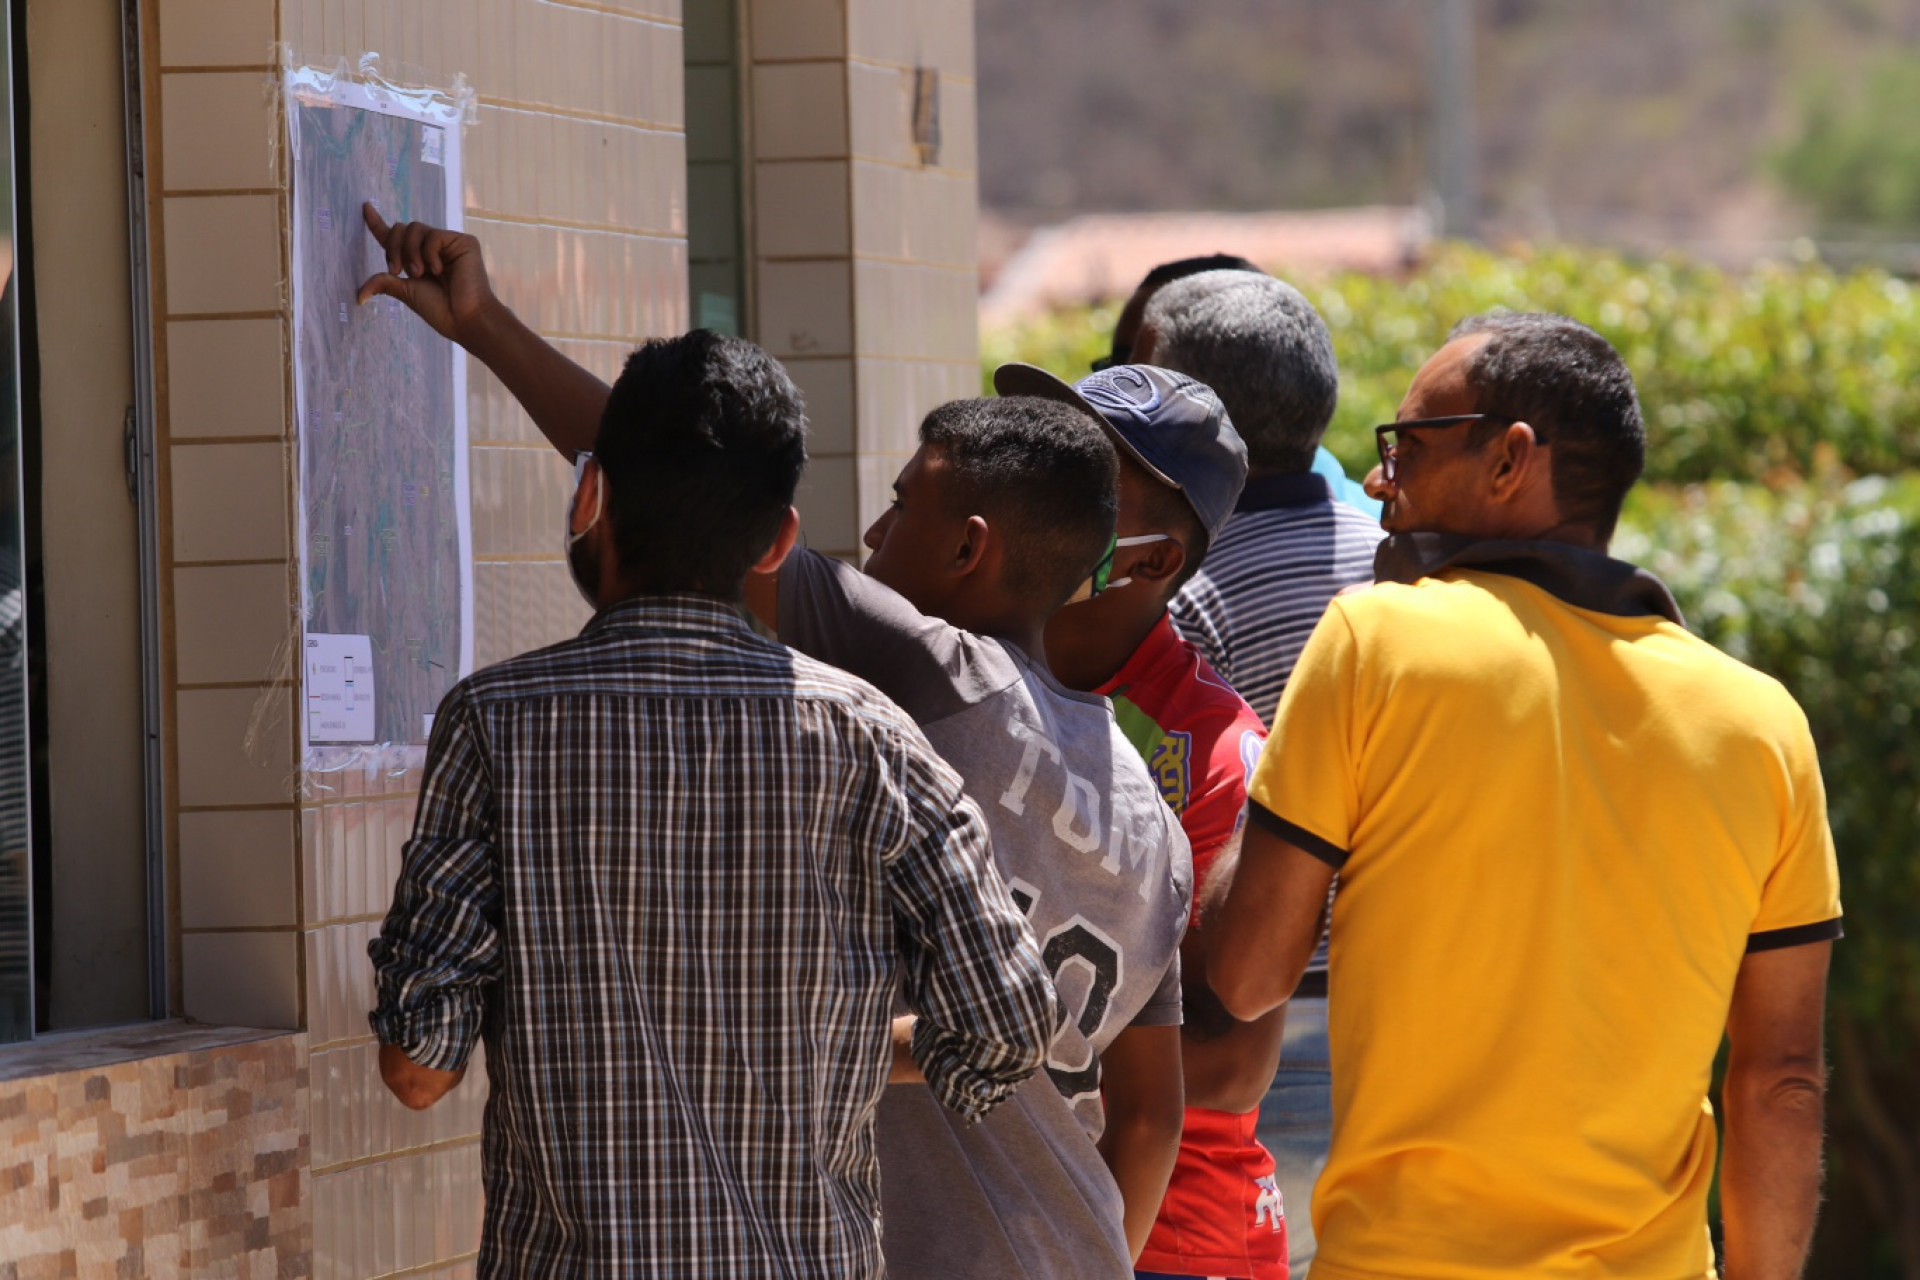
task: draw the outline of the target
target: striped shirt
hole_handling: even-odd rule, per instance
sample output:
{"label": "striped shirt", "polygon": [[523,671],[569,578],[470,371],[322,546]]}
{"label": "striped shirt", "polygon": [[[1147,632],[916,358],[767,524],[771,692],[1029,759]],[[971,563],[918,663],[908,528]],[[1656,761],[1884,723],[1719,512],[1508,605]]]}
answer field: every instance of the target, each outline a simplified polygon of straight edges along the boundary
{"label": "striped shirt", "polygon": [[897,987],[920,1017],[913,1046],[935,1097],[967,1118],[981,1117],[1041,1066],[1055,1023],[1054,997],[1030,931],[993,868],[984,820],[910,719],[869,685],[759,638],[733,609],[703,596],[636,598],[602,611],[577,638],[478,673],[451,691],[436,719],[418,817],[391,912],[372,947],[379,1002],[369,1021],[378,1037],[430,1069],[459,1068],[482,1038],[491,1091],[482,1140],[486,1209],[479,1277],[879,1277],[882,1273],[874,1115],[890,1071],[890,999]]}
{"label": "striped shirt", "polygon": [[[1169,610],[1181,632],[1252,707],[1269,730],[1295,664],[1331,600],[1345,587],[1373,582],[1374,551],[1386,535],[1378,520],[1335,500],[1327,480],[1317,473],[1250,478],[1227,526],[1206,554],[1202,566],[1174,600]],[[1329,947],[1323,932],[1299,995],[1323,994]]]}
{"label": "striped shirt", "polygon": [[1325,478],[1310,473],[1250,479],[1228,524],[1207,553],[1202,567],[1175,598],[1170,610],[1180,631],[1253,708],[1269,730],[1292,668],[1332,598],[1346,587],[1373,581],[1373,551],[1385,535],[1378,521],[1333,500]]}

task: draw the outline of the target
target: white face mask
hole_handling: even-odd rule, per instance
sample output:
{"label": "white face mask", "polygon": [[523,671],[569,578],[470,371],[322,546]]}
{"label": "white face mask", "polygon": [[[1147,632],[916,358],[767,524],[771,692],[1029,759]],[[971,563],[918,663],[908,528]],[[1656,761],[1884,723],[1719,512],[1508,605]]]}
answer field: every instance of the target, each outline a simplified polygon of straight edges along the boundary
{"label": "white face mask", "polygon": [[589,451],[580,451],[574,457],[574,493],[565,511],[563,527],[563,552],[573,584],[590,607],[598,611],[599,603],[594,592],[582,579],[582,574],[573,553],[576,546],[600,522],[604,507],[604,476],[596,487],[594,512],[586,527],[577,534],[572,530],[573,518],[579,499],[579,490],[592,455]]}
{"label": "white face mask", "polygon": [[[1172,541],[1172,535],[1158,533],[1117,538],[1114,543],[1115,549],[1152,544],[1161,541]],[[1129,585],[1132,581],[1131,576],[1108,581],[1103,590],[1110,591]]]}

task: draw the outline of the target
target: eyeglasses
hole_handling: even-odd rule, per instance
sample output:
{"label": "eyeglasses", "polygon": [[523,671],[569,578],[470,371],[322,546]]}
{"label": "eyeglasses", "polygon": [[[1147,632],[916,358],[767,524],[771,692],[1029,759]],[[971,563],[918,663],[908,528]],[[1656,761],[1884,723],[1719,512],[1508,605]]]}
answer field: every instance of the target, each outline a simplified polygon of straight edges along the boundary
{"label": "eyeglasses", "polygon": [[[1376,442],[1384,480],[1392,484],[1396,478],[1396,460],[1399,443],[1397,437],[1400,432],[1424,429],[1442,429],[1481,423],[1510,424],[1517,420],[1508,415],[1480,413],[1407,420],[1381,425],[1375,428]],[[1535,443],[1543,445],[1548,442],[1536,432]]]}
{"label": "eyeglasses", "polygon": [[1091,362],[1090,368],[1092,372],[1101,372],[1119,365],[1131,363],[1131,347],[1117,347],[1108,355],[1100,357]]}

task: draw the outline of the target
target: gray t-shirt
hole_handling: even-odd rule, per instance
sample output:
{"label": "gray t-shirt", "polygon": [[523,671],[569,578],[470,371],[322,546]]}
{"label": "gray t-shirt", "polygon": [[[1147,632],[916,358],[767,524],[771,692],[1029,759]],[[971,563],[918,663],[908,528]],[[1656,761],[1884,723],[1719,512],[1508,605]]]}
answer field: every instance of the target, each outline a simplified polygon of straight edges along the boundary
{"label": "gray t-shirt", "polygon": [[885,1250],[890,1277],[1130,1277],[1118,1192],[1094,1145],[1102,1126],[1099,1053],[1127,1026],[1176,1026],[1180,1020],[1179,943],[1190,907],[1192,871],[1187,840],[1103,698],[1066,690],[1013,647],[921,614],[894,591],[838,561],[800,550],[780,572],[779,637],[794,648],[868,679],[912,715],[988,818],[996,863],[1028,916],[1069,1016],[1042,1073],[978,1125],[969,1127],[918,1086],[889,1088],[879,1115]]}

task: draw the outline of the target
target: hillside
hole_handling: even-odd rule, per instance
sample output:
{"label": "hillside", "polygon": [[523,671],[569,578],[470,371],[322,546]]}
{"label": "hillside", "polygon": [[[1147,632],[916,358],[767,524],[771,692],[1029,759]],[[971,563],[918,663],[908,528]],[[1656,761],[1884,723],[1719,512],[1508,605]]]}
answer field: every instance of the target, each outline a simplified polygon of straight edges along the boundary
{"label": "hillside", "polygon": [[[1428,0],[978,0],[983,202],[995,212],[1038,221],[1087,210],[1306,208],[1418,201],[1425,186]],[[1478,0],[1477,99],[1484,197],[1490,233],[1663,243],[1698,249],[1798,235],[1811,219],[1777,188],[1770,160],[1797,131],[1822,84],[1848,85],[1887,51],[1920,49],[1920,5],[1889,0]]]}

